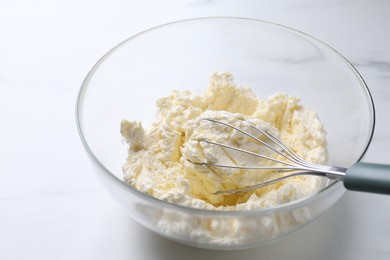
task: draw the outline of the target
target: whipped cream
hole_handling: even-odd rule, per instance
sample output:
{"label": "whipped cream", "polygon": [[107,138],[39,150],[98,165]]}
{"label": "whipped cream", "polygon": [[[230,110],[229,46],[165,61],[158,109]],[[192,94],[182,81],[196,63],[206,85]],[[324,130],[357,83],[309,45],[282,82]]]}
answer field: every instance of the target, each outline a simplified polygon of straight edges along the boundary
{"label": "whipped cream", "polygon": [[230,151],[198,140],[209,140],[232,145],[243,149],[277,158],[277,154],[233,129],[202,119],[207,118],[219,120],[251,132],[248,122],[262,130],[267,130],[280,137],[290,148],[307,161],[323,164],[327,161],[326,141],[324,128],[315,113],[301,105],[299,98],[278,92],[264,101],[255,96],[250,88],[236,86],[230,73],[214,73],[208,88],[203,95],[194,95],[188,91],[173,91],[170,96],[161,98],[157,101],[158,117],[148,130],[143,128],[141,122],[121,121],[121,134],[129,145],[127,162],[123,165],[124,180],[133,187],[152,196],[169,202],[195,208],[229,210],[247,210],[261,208],[267,208],[289,202],[306,196],[320,189],[324,184],[323,178],[311,176],[299,176],[250,192],[239,194],[213,194],[218,191],[240,188],[256,184],[273,178],[282,176],[282,172],[266,170],[250,170],[218,168],[195,164],[205,162],[232,165],[272,165],[276,163],[235,151]]}

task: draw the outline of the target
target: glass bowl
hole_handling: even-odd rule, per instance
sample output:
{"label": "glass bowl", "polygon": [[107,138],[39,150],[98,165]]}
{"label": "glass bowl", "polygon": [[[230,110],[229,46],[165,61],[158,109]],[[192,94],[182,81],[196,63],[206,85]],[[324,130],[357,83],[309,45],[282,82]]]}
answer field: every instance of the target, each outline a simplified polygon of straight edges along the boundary
{"label": "glass bowl", "polygon": [[[317,112],[327,132],[330,163],[337,166],[348,167],[362,158],[370,143],[374,128],[374,107],[370,93],[362,78],[349,62],[328,45],[306,34],[277,24],[245,18],[214,17],[184,20],[159,26],[138,34],[120,43],[101,58],[88,74],[80,90],[77,102],[77,126],[84,146],[96,168],[97,175],[109,192],[125,209],[132,218],[158,234],[181,243],[203,248],[228,250],[248,248],[272,242],[302,227],[329,209],[345,192],[342,183],[332,182],[322,190],[308,197],[276,207],[247,211],[226,211],[194,209],[168,203],[139,192],[123,182],[122,166],[127,156],[127,149],[120,134],[120,120],[142,121],[145,127],[152,122],[156,113],[155,101],[159,98],[170,94],[172,90],[182,90],[201,91],[206,88],[212,72],[232,72],[237,84],[251,87],[256,95],[263,99],[279,91],[301,98],[304,105]],[[230,225],[228,231],[220,227]]]}

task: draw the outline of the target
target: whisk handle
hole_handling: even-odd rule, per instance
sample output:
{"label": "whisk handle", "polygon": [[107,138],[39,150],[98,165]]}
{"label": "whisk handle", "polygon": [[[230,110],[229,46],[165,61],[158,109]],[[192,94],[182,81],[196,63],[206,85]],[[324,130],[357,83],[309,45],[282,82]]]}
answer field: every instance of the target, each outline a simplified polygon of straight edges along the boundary
{"label": "whisk handle", "polygon": [[344,179],[344,185],[346,189],[351,190],[369,192],[373,193],[386,194],[390,195],[390,165],[359,162],[355,164],[347,170]]}

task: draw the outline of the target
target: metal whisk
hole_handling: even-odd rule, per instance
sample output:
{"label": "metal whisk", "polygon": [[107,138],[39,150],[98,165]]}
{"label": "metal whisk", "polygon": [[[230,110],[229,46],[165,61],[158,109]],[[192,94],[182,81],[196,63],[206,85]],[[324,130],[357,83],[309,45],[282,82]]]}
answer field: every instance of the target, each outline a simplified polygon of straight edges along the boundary
{"label": "metal whisk", "polygon": [[261,136],[264,136],[269,142],[264,141],[252,134],[228,123],[213,119],[208,118],[204,118],[204,120],[231,128],[249,137],[261,145],[263,145],[275,153],[283,157],[285,161],[268,156],[225,144],[208,140],[198,140],[198,141],[240,152],[278,163],[278,165],[272,166],[247,166],[233,165],[217,164],[206,162],[189,162],[199,165],[205,165],[209,167],[234,168],[250,170],[252,169],[257,170],[261,169],[268,170],[276,170],[289,172],[289,174],[254,185],[238,189],[217,191],[215,194],[233,194],[251,191],[283,180],[294,176],[305,175],[310,175],[321,176],[338,181],[343,181],[344,185],[348,190],[352,190],[386,194],[390,194],[390,165],[379,164],[358,162],[353,165],[349,168],[321,165],[312,163],[305,160],[300,157],[287,146],[283,141],[268,130],[262,130],[247,121],[244,121]]}

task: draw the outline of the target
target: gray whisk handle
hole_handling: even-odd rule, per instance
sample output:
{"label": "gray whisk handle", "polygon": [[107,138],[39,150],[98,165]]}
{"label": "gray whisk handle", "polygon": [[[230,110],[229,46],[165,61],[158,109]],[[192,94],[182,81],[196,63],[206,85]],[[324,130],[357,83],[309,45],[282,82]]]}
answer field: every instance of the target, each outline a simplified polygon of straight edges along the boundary
{"label": "gray whisk handle", "polygon": [[390,165],[359,162],[355,164],[347,170],[344,179],[344,185],[346,189],[351,190],[368,192],[373,193],[386,194],[390,194]]}

